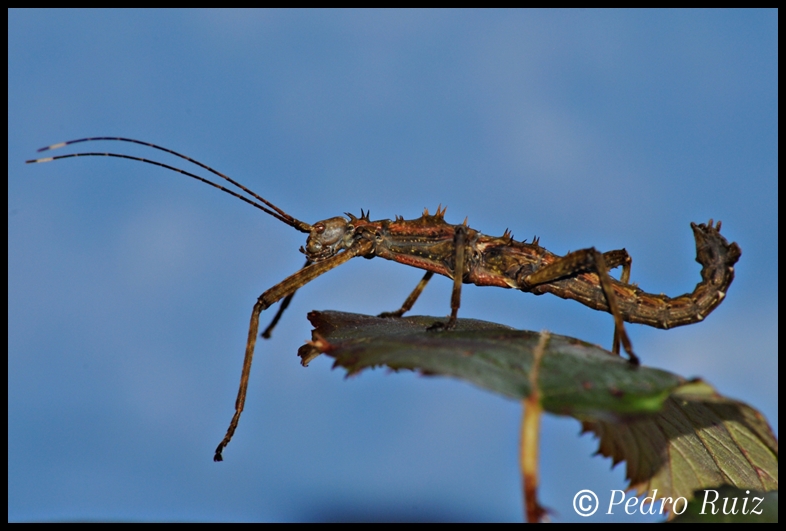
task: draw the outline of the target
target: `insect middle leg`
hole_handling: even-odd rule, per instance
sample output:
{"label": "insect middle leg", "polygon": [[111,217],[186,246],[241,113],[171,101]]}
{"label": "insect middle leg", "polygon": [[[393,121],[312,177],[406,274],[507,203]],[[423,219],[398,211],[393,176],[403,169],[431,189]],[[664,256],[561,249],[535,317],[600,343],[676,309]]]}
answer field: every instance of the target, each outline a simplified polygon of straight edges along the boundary
{"label": "insect middle leg", "polygon": [[405,313],[409,311],[417,300],[424,289],[429,280],[433,277],[434,273],[431,271],[427,271],[426,273],[412,292],[407,298],[399,310],[388,312],[384,312],[378,315],[378,317],[386,318],[395,317],[400,317]]}
{"label": "insect middle leg", "polygon": [[[603,255],[594,248],[589,248],[572,252],[535,272],[517,279],[520,286],[531,287],[587,272],[593,272],[597,274],[600,286],[608,306],[608,311],[614,316],[615,326],[613,349],[618,355],[620,342],[628,355],[631,363],[638,365],[638,357],[634,354],[630,340],[625,330],[622,315],[613,288],[611,278],[608,272],[609,267],[623,266],[623,271],[620,282],[629,283],[631,260],[626,250],[611,251]],[[605,262],[608,255],[610,266]]]}
{"label": "insect middle leg", "polygon": [[454,282],[451,299],[451,313],[447,323],[437,322],[430,326],[427,330],[449,330],[455,327],[457,319],[457,313],[460,306],[461,287],[465,270],[465,255],[467,235],[467,227],[464,225],[458,225],[455,230],[454,239],[454,250],[455,248],[454,261],[453,280]]}

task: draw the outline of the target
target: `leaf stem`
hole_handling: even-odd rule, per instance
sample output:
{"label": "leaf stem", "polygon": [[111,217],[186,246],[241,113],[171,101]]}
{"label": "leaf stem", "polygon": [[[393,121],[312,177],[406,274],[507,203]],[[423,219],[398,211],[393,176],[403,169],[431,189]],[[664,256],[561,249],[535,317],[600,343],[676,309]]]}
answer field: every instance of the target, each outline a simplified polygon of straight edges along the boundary
{"label": "leaf stem", "polygon": [[543,410],[540,399],[540,391],[538,385],[538,375],[540,363],[547,344],[550,338],[549,332],[543,330],[538,344],[534,351],[533,364],[530,373],[531,393],[523,402],[523,415],[521,431],[520,458],[520,464],[523,478],[525,515],[527,522],[536,523],[543,520],[547,512],[538,502],[537,498],[538,476],[538,457],[540,420]]}

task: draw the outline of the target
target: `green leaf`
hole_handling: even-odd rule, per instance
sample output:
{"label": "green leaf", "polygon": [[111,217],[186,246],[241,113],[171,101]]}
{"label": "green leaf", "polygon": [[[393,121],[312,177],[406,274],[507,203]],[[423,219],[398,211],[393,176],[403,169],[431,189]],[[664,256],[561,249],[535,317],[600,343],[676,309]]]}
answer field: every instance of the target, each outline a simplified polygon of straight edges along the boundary
{"label": "green leaf", "polygon": [[[514,399],[525,399],[531,391],[530,375],[534,350],[540,337],[540,333],[517,330],[501,325],[470,319],[459,319],[456,328],[448,332],[425,330],[437,320],[433,317],[413,317],[390,319],[336,312],[311,312],[308,317],[314,326],[314,341],[299,350],[304,365],[321,352],[335,358],[335,366],[344,367],[350,375],[367,368],[386,366],[395,370],[405,369],[416,370],[423,374],[454,376]],[[581,417],[615,419],[634,413],[658,411],[670,393],[686,382],[681,378],[662,370],[635,366],[595,345],[564,336],[552,335],[541,361],[538,383],[544,409],[552,413]]]}
{"label": "green leaf", "polygon": [[[537,369],[537,385],[542,407],[547,412],[572,416],[583,422],[584,430],[594,432],[600,439],[599,453],[612,458],[614,463],[626,461],[630,487],[640,494],[658,489],[657,498],[692,499],[694,491],[729,484],[743,489],[778,490],[778,442],[762,415],[745,404],[718,395],[709,385],[698,380],[688,380],[659,369],[635,366],[597,346],[572,338],[551,334]],[[447,332],[425,330],[438,319],[433,317],[413,317],[390,319],[336,312],[310,312],[309,319],[314,326],[313,340],[298,351],[304,365],[322,352],[335,359],[334,367],[344,367],[349,375],[377,366],[418,371],[422,374],[452,376],[514,399],[525,399],[532,391],[533,353],[541,334],[477,320],[459,319],[455,329]]]}
{"label": "green leaf", "polygon": [[629,486],[639,494],[651,492],[658,488],[659,496],[692,498],[693,492],[726,484],[742,489],[772,491],[778,489],[778,442],[763,416],[757,411],[743,403],[720,396],[705,382],[693,382],[676,390],[657,414],[623,423],[612,423],[599,420],[584,422],[584,429],[595,433],[600,439],[599,453],[612,458],[615,464],[623,460],[627,462],[626,476],[630,481]]}

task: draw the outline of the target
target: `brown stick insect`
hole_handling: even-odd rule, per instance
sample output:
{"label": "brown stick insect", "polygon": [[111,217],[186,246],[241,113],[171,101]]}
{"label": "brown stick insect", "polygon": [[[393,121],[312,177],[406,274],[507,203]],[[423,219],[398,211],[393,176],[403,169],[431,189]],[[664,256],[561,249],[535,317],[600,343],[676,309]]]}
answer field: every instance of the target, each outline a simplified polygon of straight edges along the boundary
{"label": "brown stick insect", "polygon": [[[721,223],[691,224],[696,243],[697,261],[702,265],[701,280],[692,292],[674,298],[647,293],[630,283],[631,259],[625,248],[602,253],[591,247],[572,252],[560,257],[540,246],[537,238],[530,243],[514,240],[509,230],[499,237],[487,236],[469,227],[466,222],[454,226],[444,221],[445,209],[438,208],[433,216],[426,210],[418,219],[370,220],[369,213],[361,211],[360,217],[348,214],[309,224],[295,218],[233,179],[187,156],[151,143],[119,137],[91,137],[55,144],[38,150],[46,151],[78,143],[103,140],[133,143],[163,151],[192,163],[225,180],[241,192],[234,191],[188,171],[146,158],[108,152],[85,152],[28,160],[29,164],[76,157],[95,156],[123,158],[155,165],[189,176],[238,198],[308,235],[305,247],[300,248],[307,260],[300,270],[263,293],[253,306],[235,412],[225,436],[215,451],[214,460],[221,461],[223,450],[234,434],[244,405],[261,312],[283,299],[281,306],[262,336],[267,339],[297,290],[317,277],[355,257],[380,257],[425,270],[425,275],[397,311],[382,313],[380,317],[399,317],[411,309],[428,282],[435,273],[452,278],[451,312],[447,321],[434,323],[430,330],[450,330],[456,323],[462,283],[515,289],[536,294],[552,293],[562,298],[575,300],[593,309],[611,313],[615,324],[612,352],[618,354],[622,345],[632,366],[639,363],[624,327],[624,322],[644,324],[663,329],[690,324],[703,320],[723,299],[734,277],[734,265],[742,254],[739,245],[728,242],[720,233]],[[609,270],[622,266],[619,281],[609,275]]]}

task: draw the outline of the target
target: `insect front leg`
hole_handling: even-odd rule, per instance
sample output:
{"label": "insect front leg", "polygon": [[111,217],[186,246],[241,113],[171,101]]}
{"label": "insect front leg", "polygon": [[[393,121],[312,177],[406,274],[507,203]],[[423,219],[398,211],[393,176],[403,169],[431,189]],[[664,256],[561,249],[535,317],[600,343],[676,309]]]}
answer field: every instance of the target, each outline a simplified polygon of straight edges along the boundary
{"label": "insect front leg", "polygon": [[[615,322],[614,344],[618,355],[620,342],[628,355],[631,364],[639,365],[638,357],[634,354],[630,340],[625,330],[622,315],[618,305],[604,255],[593,248],[589,248],[572,252],[535,272],[516,279],[520,286],[527,288],[561,279],[585,272],[593,272],[597,274],[600,286],[606,300],[609,312],[613,315]],[[630,257],[624,249],[607,253],[613,266],[623,265],[622,281],[627,283],[630,275]]]}
{"label": "insect front leg", "polygon": [[387,318],[396,317],[400,317],[405,313],[409,311],[417,300],[424,289],[429,280],[433,277],[434,273],[429,270],[420,281],[416,287],[407,298],[399,310],[391,312],[384,312],[378,315],[378,317]]}
{"label": "insect front leg", "polygon": [[222,452],[230,441],[237,427],[240,416],[244,408],[250,372],[259,325],[260,313],[276,302],[292,294],[298,289],[317,277],[357,256],[367,255],[373,248],[373,242],[362,240],[355,243],[345,251],[322,261],[314,263],[303,268],[280,283],[266,291],[259,297],[252,310],[245,354],[238,393],[235,405],[235,411],[226,434],[217,447],[214,456],[214,461],[223,461]]}
{"label": "insect front leg", "polygon": [[[271,337],[272,331],[275,327],[283,314],[291,302],[296,292],[293,292],[285,297],[281,303],[277,312],[266,329],[265,329],[261,335],[262,338],[268,339]],[[301,269],[303,269],[313,263],[311,261],[307,260]]]}
{"label": "insect front leg", "polygon": [[284,298],[280,305],[278,310],[269,324],[260,336],[266,339],[270,338],[273,330],[279,321],[284,312],[290,304],[294,296],[295,291]]}

